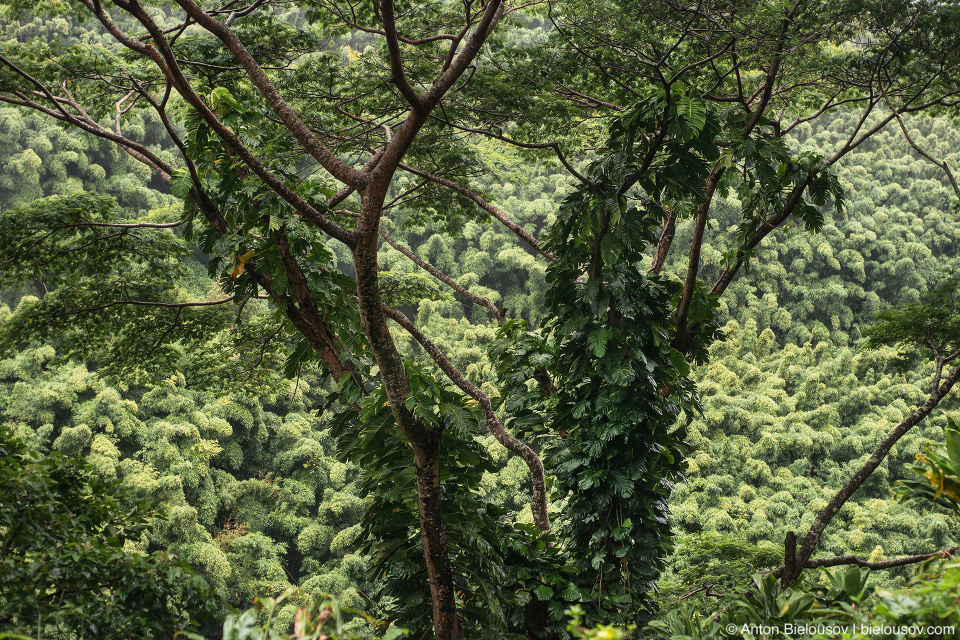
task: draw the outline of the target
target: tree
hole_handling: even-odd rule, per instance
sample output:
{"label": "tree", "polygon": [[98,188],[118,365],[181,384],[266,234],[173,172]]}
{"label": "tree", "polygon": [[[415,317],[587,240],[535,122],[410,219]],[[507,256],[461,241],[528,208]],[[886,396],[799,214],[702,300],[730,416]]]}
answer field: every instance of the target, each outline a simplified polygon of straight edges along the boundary
{"label": "tree", "polygon": [[[530,471],[532,516],[541,533],[550,530],[544,465],[536,451],[507,431],[492,400],[387,298],[378,245],[384,218],[406,205],[448,231],[479,210],[506,225],[528,251],[550,262],[547,320],[538,333],[507,326],[511,342],[530,337],[503,364],[503,374],[540,391],[507,405],[519,418],[543,417],[552,473],[571,479],[561,487],[577,513],[560,529],[566,553],[591,565],[580,585],[588,594],[616,584],[614,605],[634,616],[667,545],[665,499],[679,464],[680,444],[668,425],[692,399],[683,355],[699,360],[716,334],[711,310],[763,239],[793,217],[812,230],[823,225],[821,206],[843,199],[831,166],[901,115],[954,104],[957,34],[945,26],[958,14],[955,3],[741,4],[722,7],[653,3],[565,4],[550,8],[556,39],[542,46],[502,50],[496,25],[520,18],[522,6],[425,3],[399,11],[390,0],[375,6],[305,1],[284,17],[284,3],[208,6],[189,0],[146,5],[134,0],[81,0],[82,15],[115,40],[116,47],[61,46],[57,41],[6,42],[1,53],[0,100],[37,111],[110,141],[155,171],[185,203],[184,236],[210,255],[226,295],[210,301],[170,301],[161,281],[132,291],[110,274],[111,287],[92,288],[79,309],[63,289],[25,310],[17,320],[24,329],[29,318],[142,307],[169,314],[183,341],[208,332],[202,315],[185,324],[184,315],[265,294],[286,319],[286,328],[303,336],[291,362],[317,357],[339,386],[339,398],[350,410],[400,433],[388,455],[409,446],[434,631],[443,640],[460,634],[444,510],[442,462],[459,413],[418,401],[444,395],[402,357],[387,319],[403,328],[458,390],[447,406],[471,409],[498,441],[524,461]],[[577,180],[545,245],[463,182],[476,168],[484,147],[464,139],[467,133],[556,158]],[[711,289],[697,279],[714,196],[733,191],[742,203],[742,218],[723,270]],[[804,123],[840,106],[862,110],[849,136],[830,157],[791,151],[787,136]],[[56,233],[85,228],[98,250],[143,228],[68,208],[57,219]],[[175,163],[124,133],[124,120],[140,109],[155,112],[181,156]],[[580,137],[592,119],[613,112],[609,140],[588,171],[567,159],[567,153],[596,139]],[[36,230],[13,249],[22,276],[45,277],[37,251],[49,237]],[[661,275],[684,217],[693,223],[679,284]],[[430,274],[500,321],[506,311],[417,258]],[[128,258],[141,270],[161,263],[128,248],[113,253],[121,276]],[[61,7],[10,0],[4,10],[56,13]],[[636,463],[623,475],[596,467],[606,455]],[[408,189],[390,191],[398,170],[418,178]],[[654,241],[648,276],[641,251]],[[591,517],[600,522],[596,538],[584,530]],[[370,404],[383,398],[391,410],[387,417]],[[330,238],[348,249],[344,257],[327,247]],[[80,244],[59,255],[71,266]],[[869,114],[885,109],[878,123],[865,128]],[[612,404],[623,412],[607,419]],[[168,238],[168,251],[183,250]]]}
{"label": "tree", "polygon": [[[6,630],[54,637],[111,638],[172,638],[176,632],[209,623],[216,608],[210,591],[179,562],[165,552],[143,553],[126,549],[124,545],[144,534],[156,512],[153,504],[136,502],[130,492],[96,477],[86,460],[68,458],[59,453],[44,456],[32,451],[6,426],[0,428],[0,495],[7,506],[0,517],[0,575],[4,583],[0,620]],[[138,505],[129,512],[125,501]]]}
{"label": "tree", "polygon": [[808,531],[797,547],[797,541],[790,533],[785,540],[785,564],[776,570],[786,588],[797,580],[803,569],[809,566],[832,566],[830,559],[818,562],[810,560],[823,531],[840,509],[880,465],[895,444],[910,430],[933,411],[952,389],[960,376],[960,367],[955,364],[960,355],[960,310],[958,294],[960,283],[955,276],[947,276],[919,302],[879,313],[875,324],[867,331],[867,343],[871,346],[893,344],[905,351],[904,358],[908,361],[916,359],[918,350],[933,360],[933,371],[929,394],[923,404],[917,407],[888,433],[869,457],[844,485],[816,515]]}
{"label": "tree", "polygon": [[[397,425],[414,450],[420,521],[437,636],[446,639],[459,633],[442,513],[439,460],[441,430],[416,418],[405,402],[411,391],[401,358],[388,328],[380,286],[377,252],[379,223],[392,176],[431,112],[468,68],[498,21],[509,11],[498,2],[487,3],[479,13],[467,6],[458,35],[438,37],[452,42],[446,61],[435,63],[429,89],[418,93],[404,70],[392,3],[386,1],[379,9],[391,65],[391,78],[410,108],[396,132],[384,122],[385,142],[360,171],[338,157],[286,102],[261,66],[269,61],[255,58],[229,25],[191,1],[180,5],[187,16],[179,32],[194,22],[216,37],[234,58],[256,94],[248,94],[254,114],[267,106],[282,128],[282,136],[264,126],[258,134],[274,137],[260,140],[235,133],[246,110],[224,87],[217,87],[208,102],[186,76],[172,45],[181,34],[166,35],[153,14],[135,1],[117,5],[154,39],[150,45],[123,30],[100,3],[93,0],[84,6],[115,39],[139,58],[131,66],[120,57],[111,57],[105,74],[126,77],[135,98],[155,109],[184,156],[185,170],[178,172],[153,151],[119,134],[123,102],[116,102],[116,131],[103,128],[94,118],[103,114],[101,102],[91,117],[77,101],[95,97],[64,87],[67,103],[52,102],[48,108],[27,97],[40,90],[42,102],[54,96],[42,84],[61,72],[52,67],[30,73],[4,55],[5,67],[16,75],[4,77],[5,97],[14,104],[38,106],[44,112],[101,137],[113,140],[172,184],[175,193],[192,202],[188,233],[192,237],[192,212],[197,212],[211,227],[202,240],[203,248],[251,240],[246,234],[262,222],[257,211],[273,206],[276,214],[267,216],[262,246],[242,252],[229,287],[247,298],[263,286],[337,379],[353,379],[358,393],[365,390],[352,355],[343,348],[345,335],[337,336],[330,328],[329,312],[317,302],[317,284],[340,297],[335,322],[363,326],[353,334],[373,352]],[[308,193],[288,182],[297,175],[264,165],[277,161],[277,145],[289,135],[322,167],[345,186],[340,196],[330,194],[317,201],[321,185],[307,184]],[[495,433],[529,460],[534,474],[535,509],[540,526],[547,527],[542,466],[533,452],[506,434],[490,407],[486,417]],[[357,284],[351,285],[337,272],[330,253],[318,243],[322,231],[351,248]],[[187,148],[172,123],[166,108],[173,89],[193,111]],[[359,221],[355,229],[346,228],[330,208],[355,191],[360,195]],[[292,32],[267,13],[251,23],[263,33],[272,26],[282,40]],[[202,172],[223,164],[225,188],[210,191]],[[444,8],[430,6],[417,19],[447,18]],[[71,62],[92,71],[101,61],[81,58]],[[326,12],[313,10],[307,18],[327,20]],[[486,396],[479,393],[476,400],[490,404]],[[237,211],[248,221],[233,220]],[[242,236],[230,231],[238,223]],[[158,81],[164,89],[154,95]],[[355,290],[357,304],[349,303]]]}

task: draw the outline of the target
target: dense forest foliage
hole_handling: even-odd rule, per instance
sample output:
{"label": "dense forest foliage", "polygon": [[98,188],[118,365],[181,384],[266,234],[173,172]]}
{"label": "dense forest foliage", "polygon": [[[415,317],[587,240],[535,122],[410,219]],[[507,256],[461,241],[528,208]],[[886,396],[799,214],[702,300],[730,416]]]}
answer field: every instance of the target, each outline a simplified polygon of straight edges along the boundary
{"label": "dense forest foliage", "polygon": [[[179,630],[203,638],[457,638],[737,638],[748,624],[846,624],[842,637],[857,638],[856,624],[958,625],[960,446],[952,388],[960,345],[960,194],[950,169],[960,164],[954,38],[936,25],[957,16],[955,6],[854,7],[737,5],[746,15],[677,3],[668,19],[646,3],[513,7],[435,2],[410,10],[337,3],[211,4],[82,0],[83,22],[58,5],[3,2],[0,88],[0,473],[4,503],[17,504],[0,521],[0,630],[48,638],[171,637]],[[889,56],[856,39],[868,32],[896,53]],[[730,71],[711,67],[734,49]],[[863,73],[879,84],[861,97]],[[842,44],[820,30],[832,24]]]}

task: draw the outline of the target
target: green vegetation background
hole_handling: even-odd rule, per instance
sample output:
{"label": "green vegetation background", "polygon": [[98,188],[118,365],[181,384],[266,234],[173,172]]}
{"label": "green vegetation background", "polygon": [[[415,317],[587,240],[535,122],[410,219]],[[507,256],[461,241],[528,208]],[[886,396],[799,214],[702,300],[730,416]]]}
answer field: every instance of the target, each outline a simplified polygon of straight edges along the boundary
{"label": "green vegetation background", "polygon": [[[893,351],[860,351],[860,329],[879,310],[918,300],[944,270],[960,268],[960,225],[950,207],[950,192],[938,169],[911,151],[892,127],[846,158],[838,170],[849,201],[843,214],[830,214],[821,234],[780,232],[763,244],[754,270],[738,278],[720,302],[725,339],[710,347],[710,363],[693,371],[703,398],[704,414],[690,417],[688,479],[677,486],[672,502],[679,547],[660,583],[662,602],[668,605],[703,584],[734,585],[757,569],[778,565],[785,531],[805,531],[813,514],[926,393],[919,385],[929,371],[899,370]],[[165,518],[125,547],[130,553],[168,550],[194,568],[227,605],[246,609],[256,595],[276,595],[295,584],[309,594],[335,593],[343,605],[376,612],[384,604],[371,598],[376,586],[353,542],[365,504],[357,495],[357,470],[337,459],[325,414],[317,413],[325,392],[317,371],[304,369],[294,380],[282,376],[276,352],[267,350],[266,371],[254,372],[226,356],[230,318],[205,353],[179,353],[181,373],[149,384],[126,384],[100,372],[96,363],[58,359],[56,344],[35,344],[0,360],[0,419],[37,451],[87,457],[99,478],[118,481],[137,498],[160,501]],[[0,210],[24,205],[42,196],[89,191],[113,196],[131,216],[179,206],[143,168],[107,144],[11,108],[0,108]],[[942,439],[944,418],[938,414],[907,435],[830,528],[820,548],[825,553],[851,553],[876,559],[947,547],[957,542],[957,518],[922,504],[895,502],[888,491],[926,440]],[[468,221],[455,238],[433,232],[428,211],[404,211],[389,233],[463,285],[508,307],[510,315],[537,322],[543,304],[545,267],[498,225]],[[488,171],[477,183],[483,193],[535,236],[544,230],[573,183],[551,166],[533,170],[509,149],[489,146],[477,150]],[[485,312],[440,292],[414,306],[418,323],[469,377],[495,396],[494,376],[484,352],[496,333]],[[483,485],[494,500],[514,510],[523,508],[525,468],[491,441],[483,440],[501,469]],[[907,120],[915,142],[955,167],[960,159],[960,132],[947,119]],[[801,145],[828,154],[852,117],[842,113],[801,128]],[[212,286],[201,263],[191,261],[181,289],[199,296]],[[23,298],[44,293],[28,287],[3,290],[0,325]],[[704,246],[704,280],[719,273],[728,244]],[[733,230],[740,205],[733,196],[716,204],[716,225]],[[158,122],[127,123],[126,134],[140,142],[162,139]],[[415,273],[418,268],[397,251],[385,246],[383,264],[392,271]],[[31,27],[52,37],[70,32],[66,21],[47,20]],[[244,312],[247,324],[269,323],[268,309],[253,304]],[[906,570],[879,577],[880,584],[902,585]],[[290,618],[298,602],[288,602],[280,615]],[[199,375],[212,364],[219,381]],[[680,247],[689,229],[681,225],[676,236]]]}

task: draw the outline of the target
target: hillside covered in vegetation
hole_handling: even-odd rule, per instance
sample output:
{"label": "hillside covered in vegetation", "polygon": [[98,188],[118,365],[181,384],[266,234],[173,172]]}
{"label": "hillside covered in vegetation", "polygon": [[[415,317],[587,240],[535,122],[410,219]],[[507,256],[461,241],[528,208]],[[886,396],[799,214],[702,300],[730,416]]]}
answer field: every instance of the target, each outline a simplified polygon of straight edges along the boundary
{"label": "hillside covered in vegetation", "polygon": [[0,518],[0,631],[46,638],[281,637],[392,638],[739,638],[744,625],[846,625],[843,638],[859,638],[854,624],[929,625],[927,637],[960,638],[959,618],[960,414],[953,386],[960,374],[960,145],[956,3],[735,3],[729,7],[660,3],[417,3],[263,2],[223,4],[80,0],[73,8],[5,0],[0,7],[0,495],[9,508]]}

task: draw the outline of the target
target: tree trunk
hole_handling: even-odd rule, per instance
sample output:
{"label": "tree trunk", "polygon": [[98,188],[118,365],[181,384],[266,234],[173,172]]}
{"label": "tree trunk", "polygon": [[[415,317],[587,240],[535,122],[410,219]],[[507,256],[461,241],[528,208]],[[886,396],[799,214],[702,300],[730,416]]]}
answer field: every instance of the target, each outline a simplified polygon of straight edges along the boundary
{"label": "tree trunk", "polygon": [[407,407],[405,402],[411,391],[404,364],[387,324],[379,283],[378,253],[379,223],[384,198],[391,174],[387,173],[374,178],[363,195],[363,209],[358,230],[359,240],[353,251],[361,324],[375,357],[397,426],[410,443],[414,451],[418,501],[418,512],[433,610],[435,636],[437,640],[454,640],[460,636],[452,574],[442,513],[442,493],[440,479],[440,447],[441,431],[420,422]]}
{"label": "tree trunk", "polygon": [[439,437],[436,446],[428,452],[418,448],[415,453],[415,470],[417,483],[418,509],[427,572],[433,605],[433,615],[436,640],[453,640],[461,637],[456,606],[451,563],[448,555],[445,527],[443,519],[439,456]]}

